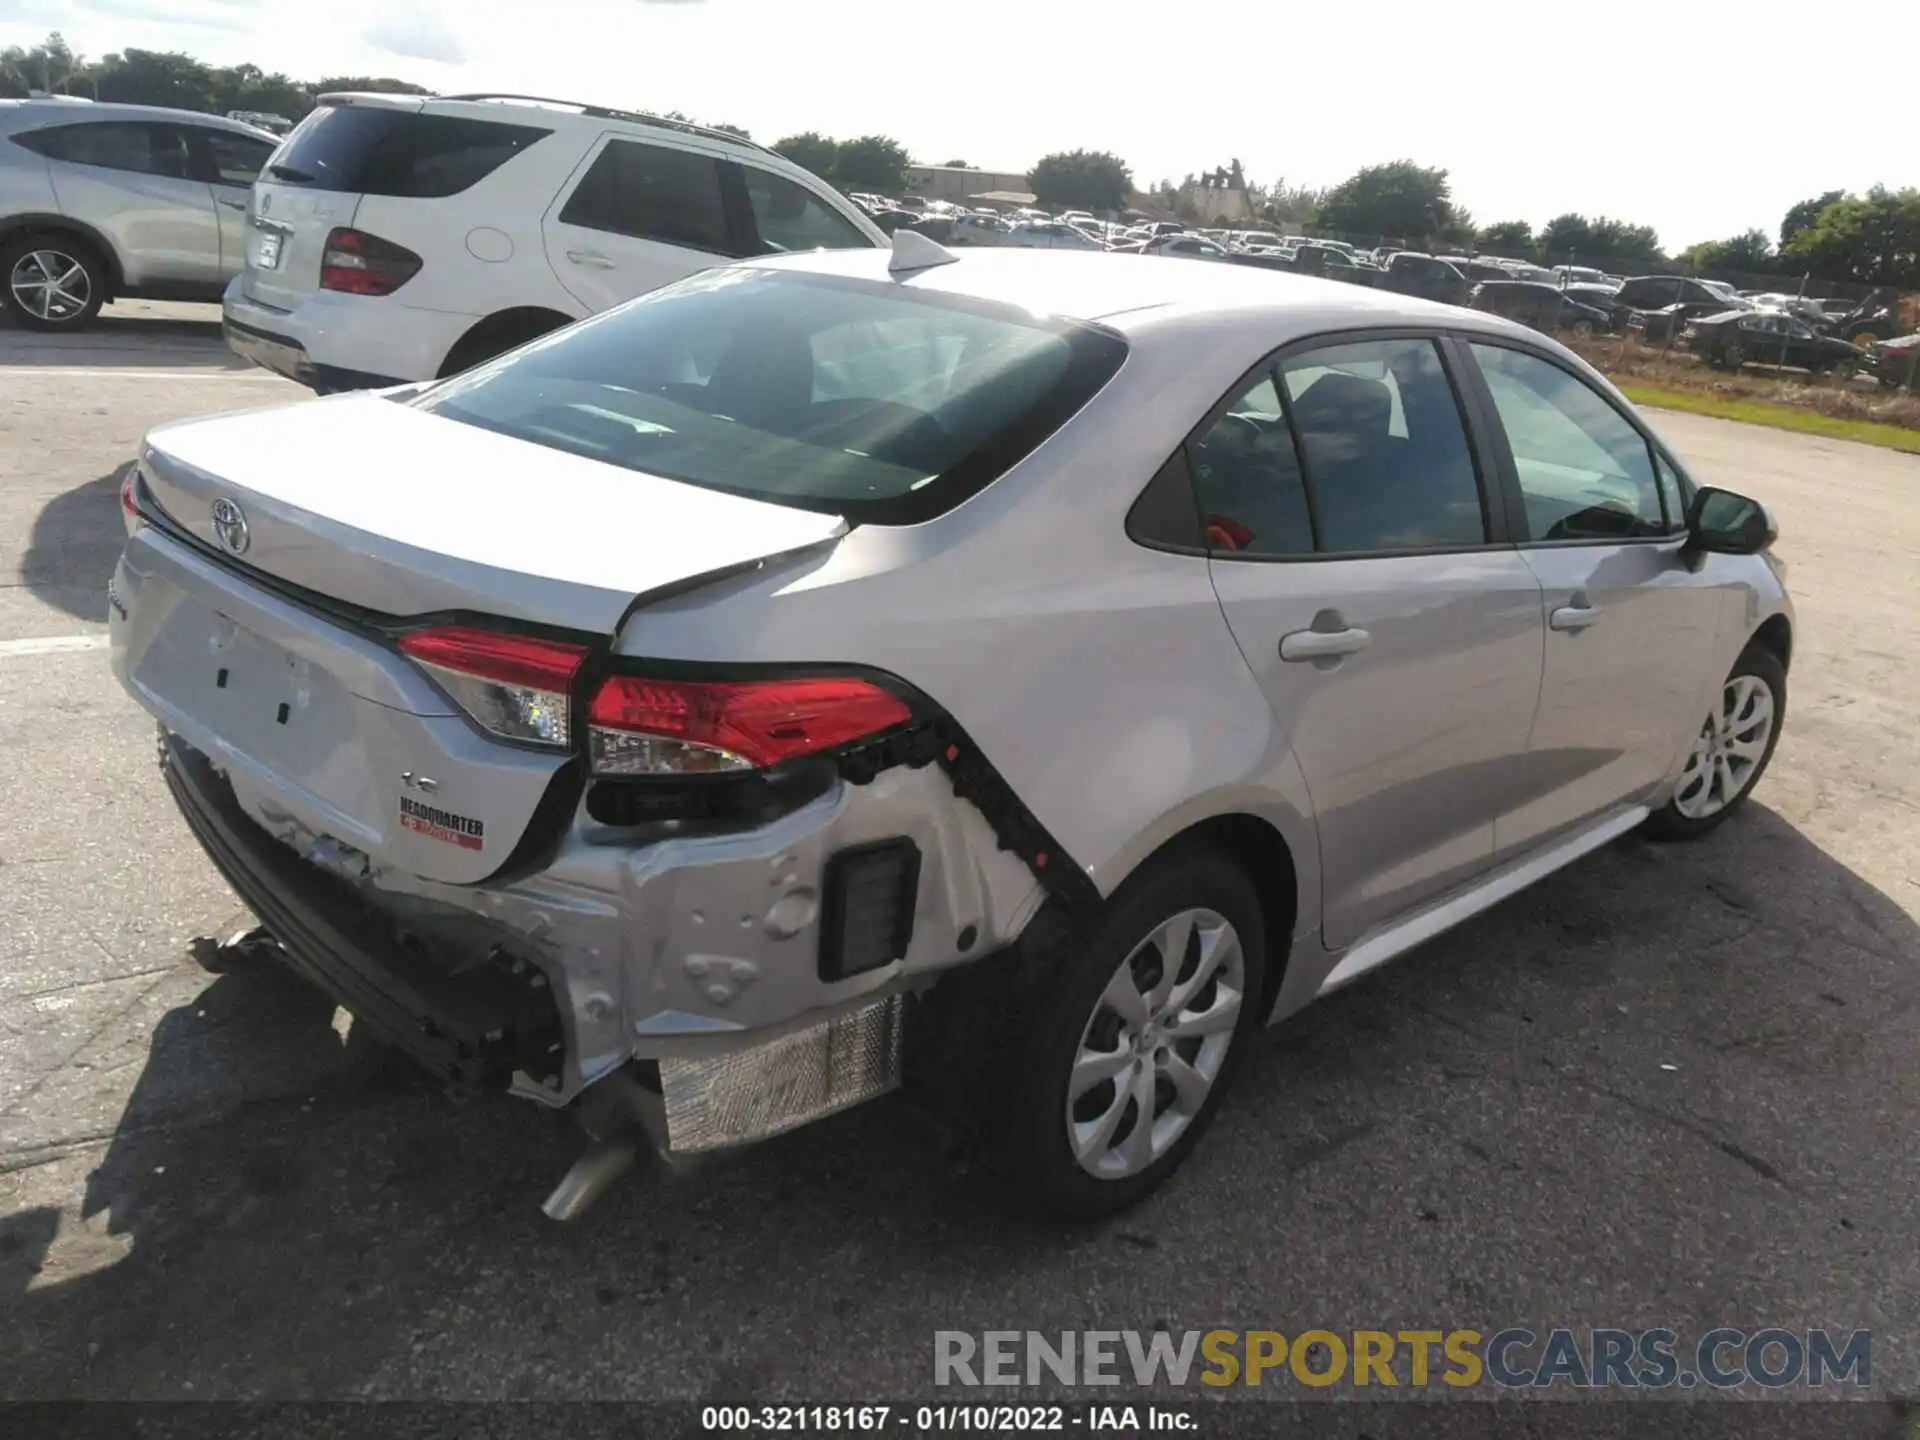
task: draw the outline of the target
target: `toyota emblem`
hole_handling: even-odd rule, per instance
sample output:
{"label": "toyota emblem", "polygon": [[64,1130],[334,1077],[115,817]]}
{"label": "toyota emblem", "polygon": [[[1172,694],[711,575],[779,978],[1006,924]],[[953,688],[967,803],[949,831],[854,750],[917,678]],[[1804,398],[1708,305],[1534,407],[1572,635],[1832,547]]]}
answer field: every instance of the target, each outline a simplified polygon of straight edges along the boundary
{"label": "toyota emblem", "polygon": [[222,497],[213,501],[211,507],[212,528],[215,536],[226,550],[235,555],[245,552],[250,542],[250,530],[244,513],[238,504],[229,498]]}

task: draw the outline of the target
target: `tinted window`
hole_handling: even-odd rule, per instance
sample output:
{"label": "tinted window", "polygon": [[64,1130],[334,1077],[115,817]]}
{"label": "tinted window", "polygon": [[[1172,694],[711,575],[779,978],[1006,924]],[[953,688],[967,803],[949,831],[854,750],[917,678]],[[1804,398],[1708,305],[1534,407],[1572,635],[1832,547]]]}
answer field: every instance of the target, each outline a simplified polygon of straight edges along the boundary
{"label": "tinted window", "polygon": [[1120,366],[1126,345],[1109,332],[892,285],[740,269],[714,269],[655,291],[404,402],[541,445],[716,489],[877,523],[909,523],[939,513],[998,477],[1073,415]]}
{"label": "tinted window", "polygon": [[1463,546],[1484,543],[1486,533],[1476,473],[1459,409],[1435,345],[1427,340],[1391,340],[1340,345],[1292,357],[1281,367],[1294,424],[1299,434],[1321,550],[1331,552]]}
{"label": "tinted window", "polygon": [[272,143],[229,132],[200,127],[193,132],[200,143],[206,163],[207,178],[216,183],[250,187],[276,147]]}
{"label": "tinted window", "polygon": [[1250,385],[1189,449],[1189,461],[1208,546],[1217,552],[1259,555],[1306,555],[1314,552],[1313,529],[1299,460],[1273,377],[1269,373]]}
{"label": "tinted window", "polygon": [[290,134],[273,158],[269,179],[318,189],[404,198],[440,198],[464,191],[551,132],[542,128],[360,105],[338,105],[318,108]]}
{"label": "tinted window", "polygon": [[1513,454],[1531,538],[1543,540],[1592,539],[1610,540],[1665,533],[1665,522],[1648,444],[1638,431],[1592,387],[1560,367],[1524,352],[1478,344],[1471,346],[1484,374]]}
{"label": "tinted window", "polygon": [[718,160],[697,153],[616,139],[607,144],[567,201],[559,217],[563,223],[724,254],[737,252],[728,234]]}
{"label": "tinted window", "polygon": [[786,178],[748,165],[740,170],[763,254],[824,248],[868,248],[873,242],[810,191]]}
{"label": "tinted window", "polygon": [[16,142],[50,159],[116,170],[185,179],[191,175],[186,136],[180,127],[167,124],[112,122],[52,127],[15,136]]}

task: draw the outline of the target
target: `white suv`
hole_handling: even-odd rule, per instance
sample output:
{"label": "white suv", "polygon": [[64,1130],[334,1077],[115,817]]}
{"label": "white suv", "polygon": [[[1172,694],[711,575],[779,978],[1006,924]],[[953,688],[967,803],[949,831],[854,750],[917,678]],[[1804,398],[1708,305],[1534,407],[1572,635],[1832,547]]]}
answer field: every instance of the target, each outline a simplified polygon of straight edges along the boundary
{"label": "white suv", "polygon": [[885,246],[887,238],[858,208],[809,172],[737,135],[659,117],[528,97],[473,95],[442,98],[346,94],[325,96],[272,156],[253,191],[245,269],[224,293],[224,329],[238,354],[324,393],[452,375],[554,329],[726,260],[787,251]]}

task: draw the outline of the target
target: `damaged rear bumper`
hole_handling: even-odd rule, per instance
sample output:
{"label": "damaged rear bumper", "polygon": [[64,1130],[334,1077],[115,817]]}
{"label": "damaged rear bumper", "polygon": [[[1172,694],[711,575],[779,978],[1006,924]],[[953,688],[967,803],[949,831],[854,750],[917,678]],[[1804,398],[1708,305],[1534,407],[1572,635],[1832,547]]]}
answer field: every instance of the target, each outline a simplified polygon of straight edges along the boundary
{"label": "damaged rear bumper", "polygon": [[[218,869],[282,944],[290,964],[383,1037],[452,1085],[505,1087],[554,1106],[637,1060],[661,1095],[672,1150],[703,1151],[772,1135],[892,1089],[900,1076],[904,997],[945,969],[1011,943],[1038,905],[1044,891],[939,767],[894,768],[861,785],[844,784],[777,821],[749,831],[630,843],[579,816],[542,869],[513,881],[466,886],[430,881],[342,856],[338,842],[308,832],[243,777],[225,775],[188,742],[166,734],[161,765],[179,809]],[[870,896],[843,860],[907,846],[916,858],[888,962],[848,975],[836,963],[848,926],[897,923],[858,913]]]}

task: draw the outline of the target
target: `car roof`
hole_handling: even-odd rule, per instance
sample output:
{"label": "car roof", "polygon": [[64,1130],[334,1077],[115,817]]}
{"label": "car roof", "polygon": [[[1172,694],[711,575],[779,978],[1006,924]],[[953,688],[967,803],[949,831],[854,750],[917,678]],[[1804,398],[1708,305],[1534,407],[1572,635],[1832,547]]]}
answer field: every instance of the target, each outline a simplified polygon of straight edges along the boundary
{"label": "car roof", "polygon": [[1425,300],[1345,283],[1233,264],[1202,265],[1111,253],[990,248],[967,251],[957,260],[893,276],[887,250],[838,250],[744,261],[750,267],[799,271],[895,283],[924,290],[1010,304],[1037,314],[1101,323],[1130,336],[1194,318],[1241,319],[1273,333],[1275,346],[1292,337],[1330,329],[1436,324],[1509,333],[1529,333],[1507,322]]}
{"label": "car roof", "polygon": [[139,121],[185,122],[268,140],[277,144],[281,137],[259,127],[210,113],[139,104],[50,101],[41,96],[28,99],[0,99],[0,127],[11,129],[37,125]]}

